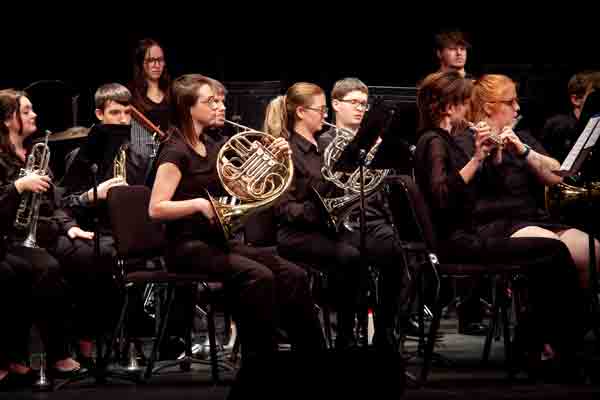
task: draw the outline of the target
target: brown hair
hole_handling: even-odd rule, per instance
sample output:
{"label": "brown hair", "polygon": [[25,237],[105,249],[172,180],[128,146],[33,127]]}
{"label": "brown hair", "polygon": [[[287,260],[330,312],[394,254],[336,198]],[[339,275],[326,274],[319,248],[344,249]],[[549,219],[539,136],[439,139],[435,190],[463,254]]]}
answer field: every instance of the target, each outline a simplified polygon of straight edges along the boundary
{"label": "brown hair", "polygon": [[[507,76],[498,74],[488,74],[475,81],[473,88],[471,99],[471,121],[475,123],[483,120],[486,116],[484,108],[485,103],[495,102],[503,99],[503,94],[512,87],[516,87],[515,82]],[[497,104],[493,107],[498,107],[501,105]]]}
{"label": "brown hair", "polygon": [[19,130],[20,130],[19,134],[22,134],[22,123],[20,115],[20,101],[21,97],[26,97],[26,93],[12,89],[0,90],[0,152],[16,154],[15,151],[14,146],[10,140],[9,130],[5,123],[8,120],[16,113],[17,118],[20,126]]}
{"label": "brown hair", "polygon": [[438,72],[430,74],[423,80],[419,86],[417,94],[417,103],[419,115],[419,129],[423,130],[437,127],[446,113],[446,108],[451,105],[463,104],[469,101],[473,87],[472,80],[463,78],[457,71],[449,72]]}
{"label": "brown hair", "polygon": [[455,46],[461,46],[469,49],[471,46],[467,39],[466,34],[460,31],[453,30],[455,31],[446,31],[438,33],[435,37],[435,49],[438,51]]}
{"label": "brown hair", "polygon": [[346,96],[349,93],[353,91],[359,91],[367,95],[369,94],[368,88],[362,81],[357,78],[350,77],[339,80],[335,83],[331,93],[331,98],[339,100]]}
{"label": "brown hair", "polygon": [[171,122],[172,128],[169,133],[180,134],[187,143],[194,149],[199,142],[198,134],[195,130],[192,118],[190,112],[190,108],[194,106],[199,98],[197,90],[206,85],[210,86],[215,94],[224,91],[224,86],[219,82],[211,78],[198,74],[187,74],[177,78],[172,82],[171,89],[171,99],[170,108]]}
{"label": "brown hair", "polygon": [[587,91],[591,88],[593,83],[592,81],[593,75],[593,71],[585,71],[574,74],[569,80],[567,88],[567,92],[569,96],[575,96],[578,98],[583,98]]}
{"label": "brown hair", "polygon": [[[144,100],[146,96],[148,85],[144,72],[144,65],[146,54],[150,48],[155,46],[160,48],[164,52],[163,47],[154,39],[147,38],[139,41],[133,55],[133,77],[132,81],[129,85],[132,93],[134,103],[138,106],[142,106],[147,103]],[[158,83],[159,88],[164,94],[167,105],[170,100],[170,90],[171,78],[168,71],[166,62]],[[142,109],[145,113],[147,110]]]}
{"label": "brown hair", "polygon": [[95,106],[97,109],[104,110],[106,106],[109,101],[113,101],[122,105],[127,106],[131,103],[132,96],[130,91],[124,86],[118,83],[111,83],[100,86],[95,93],[94,98],[95,102]]}
{"label": "brown hair", "polygon": [[269,103],[265,117],[264,127],[265,131],[277,137],[282,137],[289,139],[294,126],[296,113],[297,108],[301,106],[309,106],[315,96],[324,95],[324,90],[315,84],[304,82],[298,82],[291,86],[287,91],[285,96],[279,96]]}

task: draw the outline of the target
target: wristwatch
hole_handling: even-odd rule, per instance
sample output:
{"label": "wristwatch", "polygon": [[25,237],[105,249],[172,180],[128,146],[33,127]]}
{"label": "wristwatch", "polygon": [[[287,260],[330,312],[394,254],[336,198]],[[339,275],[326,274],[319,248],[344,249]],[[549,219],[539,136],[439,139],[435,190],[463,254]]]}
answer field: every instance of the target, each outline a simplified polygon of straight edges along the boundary
{"label": "wristwatch", "polygon": [[525,144],[522,145],[524,145],[526,149],[524,153],[523,153],[518,156],[522,159],[526,159],[531,150],[531,147],[529,145]]}

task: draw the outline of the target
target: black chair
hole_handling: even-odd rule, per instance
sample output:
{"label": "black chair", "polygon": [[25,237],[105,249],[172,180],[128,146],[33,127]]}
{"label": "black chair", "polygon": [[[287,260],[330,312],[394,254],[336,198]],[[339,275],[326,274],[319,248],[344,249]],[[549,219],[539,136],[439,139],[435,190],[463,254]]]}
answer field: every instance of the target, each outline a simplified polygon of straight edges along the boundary
{"label": "black chair", "polygon": [[[275,253],[277,253],[277,225],[273,207],[260,211],[249,217],[247,222],[244,227],[244,240],[245,244],[256,247],[261,247],[270,248]],[[328,285],[328,279],[326,273],[317,269],[309,263],[300,262],[294,261],[294,263],[306,270],[309,274],[310,286],[317,312],[321,314],[323,321],[323,329],[327,347],[332,349],[333,345],[331,317],[331,310],[328,302],[326,296]]]}
{"label": "black chair", "polygon": [[[508,313],[511,303],[507,295],[507,284],[512,276],[521,272],[521,267],[512,265],[480,264],[459,264],[445,263],[438,258],[438,245],[435,231],[428,206],[418,187],[410,177],[405,175],[400,175],[387,178],[387,188],[393,216],[396,224],[402,227],[403,232],[411,230],[417,242],[421,242],[421,246],[412,244],[408,251],[419,252],[425,257],[417,270],[417,277],[415,281],[418,286],[418,290],[420,317],[421,341],[425,340],[424,327],[424,319],[422,315],[424,296],[422,283],[428,267],[433,278],[433,316],[427,339],[424,343],[424,359],[420,379],[421,383],[425,383],[429,373],[434,353],[435,340],[438,332],[442,311],[442,305],[440,297],[440,279],[442,275],[450,277],[479,276],[494,276],[498,278],[498,283],[493,308],[492,324],[501,319],[503,329],[505,362],[509,378],[513,375],[511,348],[511,338]],[[495,325],[489,331],[484,348],[483,359],[484,363],[488,359]]]}
{"label": "black chair", "polygon": [[135,287],[150,284],[161,284],[167,286],[166,305],[158,327],[158,335],[154,341],[151,355],[147,363],[144,379],[149,379],[153,373],[165,368],[179,364],[184,371],[189,371],[192,363],[206,364],[205,361],[192,358],[192,338],[191,334],[195,303],[191,303],[186,316],[185,357],[154,369],[159,347],[163,340],[177,285],[186,285],[194,289],[199,285],[203,289],[207,299],[207,315],[211,373],[214,383],[219,382],[219,367],[233,369],[219,360],[217,355],[214,304],[222,284],[210,282],[209,277],[202,274],[192,274],[172,273],[165,270],[135,270],[135,264],[163,255],[166,245],[164,226],[150,219],[148,212],[150,189],[145,186],[126,186],[113,188],[109,191],[107,201],[117,253],[117,267],[114,275],[123,293],[123,304],[118,321],[106,352],[102,357],[102,368],[105,368],[127,315],[131,291]]}

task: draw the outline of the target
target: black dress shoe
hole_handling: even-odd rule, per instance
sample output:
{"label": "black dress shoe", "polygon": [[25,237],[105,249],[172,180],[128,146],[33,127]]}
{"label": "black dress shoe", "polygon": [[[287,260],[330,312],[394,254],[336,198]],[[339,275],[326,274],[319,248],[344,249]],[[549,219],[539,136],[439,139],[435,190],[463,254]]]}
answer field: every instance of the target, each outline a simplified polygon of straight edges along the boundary
{"label": "black dress shoe", "polygon": [[459,332],[460,334],[477,336],[485,336],[488,332],[489,327],[486,324],[475,322],[471,323],[465,325],[467,326],[459,326]]}

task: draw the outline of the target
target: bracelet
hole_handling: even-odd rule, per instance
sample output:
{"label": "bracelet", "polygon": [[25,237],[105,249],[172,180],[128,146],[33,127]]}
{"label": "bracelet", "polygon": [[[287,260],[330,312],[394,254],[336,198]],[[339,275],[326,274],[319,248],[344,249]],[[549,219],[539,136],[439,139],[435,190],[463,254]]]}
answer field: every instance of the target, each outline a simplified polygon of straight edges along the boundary
{"label": "bracelet", "polygon": [[526,159],[529,154],[531,150],[531,147],[529,145],[525,144],[524,145],[526,149],[524,153],[519,156],[522,159]]}

